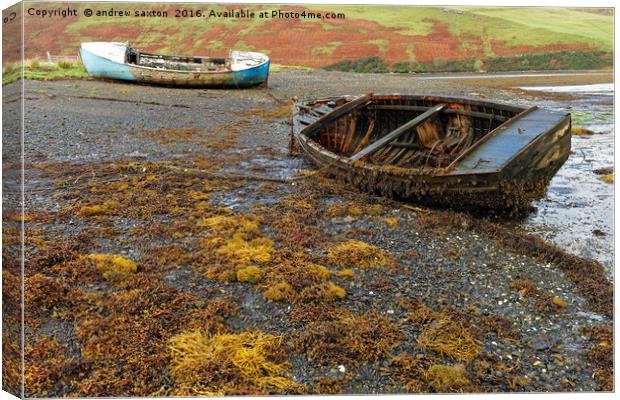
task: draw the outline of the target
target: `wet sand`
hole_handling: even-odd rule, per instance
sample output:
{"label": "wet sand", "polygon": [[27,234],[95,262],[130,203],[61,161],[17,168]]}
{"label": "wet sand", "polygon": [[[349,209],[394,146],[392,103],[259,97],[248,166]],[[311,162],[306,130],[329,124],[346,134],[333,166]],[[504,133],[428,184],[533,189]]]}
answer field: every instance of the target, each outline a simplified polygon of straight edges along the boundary
{"label": "wet sand", "polygon": [[[375,92],[426,93],[476,97],[519,104],[542,102],[563,110],[567,103],[522,92],[516,99],[514,86],[535,86],[530,77],[510,77],[508,86],[481,87],[475,79],[419,79],[415,76],[286,71],[271,75],[269,89],[236,90],[185,90],[96,81],[26,81],[26,205],[32,242],[28,249],[26,289],[35,291],[34,282],[49,278],[59,289],[78,292],[75,302],[59,299],[52,312],[41,311],[41,303],[28,307],[27,342],[52,337],[66,355],[49,364],[51,369],[88,363],[50,385],[33,374],[26,392],[33,396],[178,394],[179,385],[169,370],[168,339],[185,332],[195,319],[187,310],[205,312],[224,302],[237,313],[221,312],[218,329],[235,334],[254,329],[282,337],[291,379],[311,393],[401,393],[407,391],[586,391],[608,389],[609,355],[593,352],[602,340],[591,330],[611,326],[610,312],[591,295],[594,284],[610,288],[604,277],[586,284],[559,257],[554,261],[489,234],[516,229],[539,233],[547,229],[556,234],[545,235],[569,251],[596,258],[613,249],[613,229],[593,221],[606,235],[587,253],[561,240],[567,214],[579,216],[582,208],[565,206],[579,195],[580,177],[589,173],[578,160],[552,182],[549,196],[525,222],[503,221],[488,231],[486,221],[444,211],[405,207],[399,203],[360,194],[321,174],[291,183],[233,178],[245,174],[290,179],[315,169],[305,158],[288,154],[290,98]],[[253,234],[272,256],[253,261],[264,276],[257,284],[240,281],[239,268],[218,243],[239,244],[237,239],[200,222],[206,215],[261,222]],[[76,274],[74,268],[90,268],[83,256],[90,253],[120,254],[138,263],[137,272],[119,285],[94,273]],[[338,336],[352,318],[363,330],[365,321],[386,325],[386,332],[368,332],[363,351],[351,347],[347,353],[325,351],[315,339],[332,331],[335,346],[345,346],[347,338]],[[437,324],[460,328],[457,337],[472,337],[472,354],[455,354],[420,338],[433,332]],[[352,241],[364,242],[387,257],[379,265],[367,267],[334,258],[334,248]],[[116,310],[121,299],[146,285],[157,288],[143,294],[149,313],[177,312],[174,322],[162,327],[139,312]],[[130,354],[116,354],[116,342],[141,337],[129,328],[138,322],[158,334]],[[609,187],[588,175],[589,191],[596,191],[583,209],[597,210],[605,220]],[[155,370],[147,384],[105,385],[133,367],[137,375]],[[462,378],[442,387],[432,376],[438,365],[451,367]],[[274,282],[290,282],[296,291],[293,297],[275,300],[267,293]],[[299,276],[309,263],[324,265],[330,273],[315,282]],[[574,148],[599,148],[587,138],[574,138]],[[564,76],[562,84],[579,84],[600,79]],[[582,228],[570,224],[580,239],[591,236],[591,227]],[[73,249],[64,261],[52,257],[58,249]],[[123,321],[129,327],[96,335]],[[169,310],[156,295],[174,297]],[[124,363],[113,367],[105,348]],[[7,100],[17,86],[4,86]],[[585,108],[579,112],[596,115],[601,110]],[[161,355],[161,359],[140,355],[142,351]],[[322,280],[344,289],[344,295]],[[352,278],[340,272],[351,268]],[[283,265],[299,265],[285,272]],[[595,137],[613,137],[613,131]]]}

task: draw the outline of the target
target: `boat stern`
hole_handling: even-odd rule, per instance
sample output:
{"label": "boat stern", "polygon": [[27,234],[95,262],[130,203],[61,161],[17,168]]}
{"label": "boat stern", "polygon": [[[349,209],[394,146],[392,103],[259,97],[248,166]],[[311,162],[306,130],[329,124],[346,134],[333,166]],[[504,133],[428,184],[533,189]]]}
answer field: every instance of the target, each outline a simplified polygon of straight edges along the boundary
{"label": "boat stern", "polygon": [[269,73],[270,64],[270,60],[268,56],[264,54],[255,52],[249,52],[231,51],[231,69],[233,72],[232,86],[252,86],[262,84],[266,85]]}
{"label": "boat stern", "polygon": [[129,66],[125,64],[125,56],[127,48],[127,44],[123,43],[107,42],[87,42],[81,44],[80,51],[80,58],[88,74],[94,77],[101,78],[117,79],[133,81],[136,78],[131,74]]}

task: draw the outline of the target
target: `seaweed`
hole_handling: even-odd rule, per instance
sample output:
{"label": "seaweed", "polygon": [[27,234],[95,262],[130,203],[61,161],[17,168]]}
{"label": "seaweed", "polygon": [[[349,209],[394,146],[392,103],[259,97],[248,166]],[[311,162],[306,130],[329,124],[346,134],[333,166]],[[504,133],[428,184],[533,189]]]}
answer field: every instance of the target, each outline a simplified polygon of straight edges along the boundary
{"label": "seaweed", "polygon": [[94,294],[88,300],[88,306],[79,316],[75,334],[81,346],[81,356],[92,363],[91,372],[75,383],[76,387],[75,396],[119,396],[142,395],[153,393],[161,388],[166,378],[161,372],[167,368],[170,360],[167,350],[168,340],[177,332],[188,327],[189,322],[194,321],[199,322],[204,319],[204,302],[189,294],[182,293],[162,282],[161,278],[156,275],[147,275],[143,272],[138,272],[116,283],[116,291]]}
{"label": "seaweed", "polygon": [[423,377],[424,379],[434,391],[441,393],[454,392],[468,392],[473,390],[471,382],[467,377],[465,367],[462,365],[433,365],[423,372]]}
{"label": "seaweed", "polygon": [[332,282],[325,282],[327,283],[318,284],[306,287],[300,293],[297,301],[304,302],[329,302],[345,298],[346,294],[345,290]]}
{"label": "seaweed", "polygon": [[[255,282],[262,276],[262,271],[252,263],[265,264],[272,260],[273,242],[269,239],[263,236],[259,228],[260,220],[257,216],[249,214],[233,214],[231,215],[219,215],[202,219],[198,225],[208,229],[201,243],[204,249],[215,254],[217,263],[208,268],[207,273],[208,278],[229,281],[249,279]],[[251,273],[252,277],[245,273]]]}
{"label": "seaweed", "polygon": [[415,355],[411,354],[402,353],[390,359],[390,366],[394,372],[391,374],[392,382],[401,385],[403,390],[407,393],[415,393],[425,391],[422,372],[424,371],[423,367],[422,354]]}
{"label": "seaweed", "polygon": [[296,299],[297,295],[295,290],[288,283],[284,282],[280,282],[271,286],[264,291],[263,295],[266,299],[274,301],[285,301],[292,302]]}
{"label": "seaweed", "polygon": [[98,204],[90,206],[82,206],[77,213],[78,216],[85,217],[90,217],[95,216],[106,215],[110,216],[115,214],[121,206],[119,202],[115,200],[107,200],[102,204]]}
{"label": "seaweed", "polygon": [[371,215],[375,216],[383,213],[384,207],[380,204],[373,204],[371,205],[355,202],[347,204],[333,204],[326,207],[325,211],[328,217],[342,217],[346,216],[359,217],[365,215]]}
{"label": "seaweed", "polygon": [[339,377],[331,377],[323,376],[317,378],[313,383],[311,393],[314,394],[321,395],[338,394],[342,393],[343,387],[341,387],[351,379]]}
{"label": "seaweed", "polygon": [[39,325],[43,317],[49,315],[53,315],[62,309],[64,314],[68,314],[79,311],[79,306],[84,294],[80,289],[70,287],[61,280],[52,278],[39,273],[24,276],[24,316],[26,323],[30,326],[35,326]]}
{"label": "seaweed", "polygon": [[137,271],[137,266],[135,262],[121,255],[105,254],[89,254],[86,258],[94,263],[97,269],[101,274],[103,278],[111,282],[116,282],[121,281]]}
{"label": "seaweed", "polygon": [[421,333],[417,339],[417,343],[420,347],[431,349],[454,359],[466,361],[471,360],[480,354],[481,350],[479,345],[468,330],[461,324],[450,319],[442,319],[431,322]]}
{"label": "seaweed", "polygon": [[351,280],[355,278],[355,272],[351,269],[343,269],[336,271],[334,274],[338,277],[342,279],[349,280]]}
{"label": "seaweed", "polygon": [[255,266],[248,266],[248,267],[237,269],[237,280],[240,282],[247,282],[251,284],[258,282],[262,278],[263,274],[262,270]]}
{"label": "seaweed", "polygon": [[400,222],[400,218],[392,217],[388,217],[384,218],[381,218],[380,221],[386,225],[391,228],[394,228],[398,226]]}
{"label": "seaweed", "polygon": [[385,317],[373,310],[358,316],[344,310],[333,310],[327,315],[323,314],[329,319],[317,319],[320,315],[315,315],[315,320],[308,323],[303,330],[295,335],[293,342],[293,348],[304,353],[315,362],[320,365],[358,365],[362,362],[374,362],[388,355],[397,345],[401,339],[401,335],[397,327]]}
{"label": "seaweed", "polygon": [[610,184],[613,184],[615,179],[614,176],[613,172],[612,174],[601,175],[598,179],[602,181],[603,182]]}
{"label": "seaweed", "polygon": [[280,337],[257,331],[248,331],[235,334],[220,334],[212,335],[199,331],[179,333],[170,339],[169,347],[171,354],[170,374],[174,381],[172,390],[167,394],[175,396],[233,395],[244,394],[260,395],[290,393],[303,393],[306,387],[297,383],[287,376],[289,365],[285,358]]}
{"label": "seaweed", "polygon": [[392,266],[394,262],[392,258],[379,248],[370,244],[356,240],[350,240],[328,248],[328,260],[335,265],[342,268],[373,268],[387,266]]}
{"label": "seaweed", "polygon": [[50,390],[64,378],[62,366],[64,362],[64,350],[58,342],[53,338],[49,336],[40,336],[34,344],[29,343],[25,346],[24,361],[24,390],[30,396],[45,397],[50,396]]}
{"label": "seaweed", "polygon": [[563,300],[556,296],[556,297],[539,289],[531,279],[522,277],[516,277],[510,285],[512,289],[518,291],[522,298],[534,298],[534,308],[540,312],[548,313],[557,311],[567,305]]}
{"label": "seaweed", "polygon": [[614,343],[613,326],[609,325],[598,325],[587,328],[587,333],[591,342],[594,342],[593,346],[588,349],[586,353],[587,359],[591,362],[595,369],[594,376],[600,383],[600,390],[611,392],[614,390]]}

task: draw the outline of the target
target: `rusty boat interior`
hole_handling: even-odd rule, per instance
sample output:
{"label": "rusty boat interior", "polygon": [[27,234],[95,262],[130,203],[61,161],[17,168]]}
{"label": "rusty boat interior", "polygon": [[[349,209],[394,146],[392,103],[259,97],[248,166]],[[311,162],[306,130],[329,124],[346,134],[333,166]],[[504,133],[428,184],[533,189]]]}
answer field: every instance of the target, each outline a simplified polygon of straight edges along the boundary
{"label": "rusty boat interior", "polygon": [[294,109],[291,149],[302,149],[318,166],[327,167],[335,174],[345,175],[347,180],[361,188],[393,197],[410,198],[428,200],[433,197],[439,202],[469,202],[472,206],[506,207],[510,204],[519,203],[519,207],[530,203],[532,199],[543,197],[550,180],[570,155],[570,114],[546,110],[536,107],[526,107],[474,99],[425,95],[367,94],[359,97],[347,96],[298,101]]}
{"label": "rusty boat interior", "polygon": [[[514,117],[529,110],[521,107],[427,96],[366,95],[356,101],[349,98],[332,98],[299,105],[298,122],[302,128],[320,121],[322,117],[345,105],[349,105],[343,115],[335,115],[324,123],[308,132],[310,138],[330,152],[356,160],[363,160],[369,163],[379,165],[390,165],[406,168],[426,167],[437,168],[446,168],[491,132]],[[380,140],[396,131],[391,140]]]}
{"label": "rusty boat interior", "polygon": [[172,56],[155,54],[142,52],[134,48],[128,47],[126,55],[128,64],[152,68],[181,71],[214,72],[226,71],[231,69],[231,59],[227,58],[188,56]]}

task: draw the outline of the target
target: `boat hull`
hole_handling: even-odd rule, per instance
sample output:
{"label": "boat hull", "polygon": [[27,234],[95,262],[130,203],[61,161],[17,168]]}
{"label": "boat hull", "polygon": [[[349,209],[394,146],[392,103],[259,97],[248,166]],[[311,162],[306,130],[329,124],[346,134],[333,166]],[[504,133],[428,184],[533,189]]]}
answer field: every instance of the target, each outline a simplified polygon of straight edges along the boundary
{"label": "boat hull", "polygon": [[178,71],[144,67],[128,64],[119,63],[100,56],[81,47],[80,52],[81,60],[90,76],[99,78],[129,81],[168,86],[193,87],[227,87],[236,88],[255,86],[266,83],[269,73],[270,61],[254,67],[238,71],[212,72]]}
{"label": "boat hull", "polygon": [[[460,168],[458,159],[450,168],[439,169],[409,168],[398,168],[388,165],[378,165],[361,161],[352,161],[349,157],[341,155],[329,150],[311,138],[312,125],[304,126],[294,119],[293,133],[295,142],[314,162],[317,166],[325,168],[332,175],[341,179],[363,191],[421,204],[478,212],[498,211],[504,213],[520,213],[531,209],[531,201],[545,197],[549,182],[569,157],[571,142],[571,127],[570,116],[548,113],[554,117],[549,119],[550,123],[542,128],[530,141],[519,149],[499,168],[478,168],[468,169]],[[464,166],[467,161],[466,156],[459,163]],[[542,118],[534,114],[531,118]],[[486,140],[490,143],[494,138]],[[484,142],[478,147],[484,147]]]}

